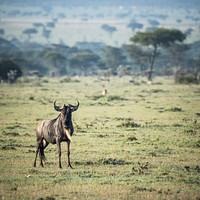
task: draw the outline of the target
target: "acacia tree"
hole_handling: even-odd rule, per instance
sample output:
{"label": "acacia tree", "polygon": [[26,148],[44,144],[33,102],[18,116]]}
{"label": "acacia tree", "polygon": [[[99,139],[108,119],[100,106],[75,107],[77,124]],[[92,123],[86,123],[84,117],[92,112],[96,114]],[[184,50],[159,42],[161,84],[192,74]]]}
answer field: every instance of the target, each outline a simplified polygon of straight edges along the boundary
{"label": "acacia tree", "polygon": [[133,33],[136,29],[142,29],[143,28],[143,24],[139,23],[138,24],[135,20],[131,20],[131,21],[127,26],[127,27],[132,29]]}
{"label": "acacia tree", "polygon": [[30,41],[31,37],[33,34],[37,34],[39,32],[34,28],[28,28],[24,30],[23,33],[24,35],[25,33],[28,37],[28,41]]}
{"label": "acacia tree", "polygon": [[134,43],[138,43],[145,46],[152,46],[153,48],[152,55],[151,55],[147,73],[148,73],[148,80],[151,81],[152,81],[153,66],[154,64],[158,48],[161,47],[167,47],[175,43],[180,43],[187,37],[180,31],[181,30],[160,28],[152,31],[142,32],[138,32],[132,37],[129,39]]}
{"label": "acacia tree", "polygon": [[101,27],[103,30],[110,34],[110,38],[111,37],[113,33],[117,31],[117,28],[116,27],[105,24],[104,23]]}

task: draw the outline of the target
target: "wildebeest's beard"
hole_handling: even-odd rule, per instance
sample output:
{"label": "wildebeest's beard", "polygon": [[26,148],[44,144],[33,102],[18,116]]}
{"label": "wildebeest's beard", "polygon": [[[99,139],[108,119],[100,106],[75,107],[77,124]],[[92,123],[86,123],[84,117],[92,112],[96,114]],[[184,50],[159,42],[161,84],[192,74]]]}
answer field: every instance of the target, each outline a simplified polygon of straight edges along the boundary
{"label": "wildebeest's beard", "polygon": [[61,112],[62,122],[63,122],[63,126],[65,129],[69,129],[71,125],[71,117],[72,113],[69,107],[68,106],[64,106]]}

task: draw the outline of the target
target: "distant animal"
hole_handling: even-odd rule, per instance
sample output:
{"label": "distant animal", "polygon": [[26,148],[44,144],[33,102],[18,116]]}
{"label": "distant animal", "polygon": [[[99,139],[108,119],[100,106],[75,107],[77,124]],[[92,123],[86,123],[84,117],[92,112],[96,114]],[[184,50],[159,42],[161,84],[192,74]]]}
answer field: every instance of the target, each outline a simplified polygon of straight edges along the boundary
{"label": "distant animal", "polygon": [[68,160],[68,167],[73,168],[70,162],[70,147],[71,137],[73,134],[74,130],[72,120],[72,112],[76,111],[79,107],[79,103],[77,100],[77,105],[74,105],[76,106],[70,104],[66,105],[65,104],[61,107],[56,105],[56,101],[54,101],[54,109],[60,113],[57,118],[54,119],[41,121],[37,126],[36,131],[36,141],[37,143],[36,154],[33,166],[36,167],[36,162],[38,154],[39,152],[40,160],[40,164],[43,168],[43,161],[45,160],[44,149],[47,147],[49,143],[53,144],[57,144],[58,151],[59,167],[62,168],[61,161],[61,142],[65,141],[66,143],[67,141],[67,146],[68,154],[67,152]]}
{"label": "distant animal", "polygon": [[101,96],[106,96],[108,92],[107,93],[107,89],[103,89],[101,94],[103,95]]}

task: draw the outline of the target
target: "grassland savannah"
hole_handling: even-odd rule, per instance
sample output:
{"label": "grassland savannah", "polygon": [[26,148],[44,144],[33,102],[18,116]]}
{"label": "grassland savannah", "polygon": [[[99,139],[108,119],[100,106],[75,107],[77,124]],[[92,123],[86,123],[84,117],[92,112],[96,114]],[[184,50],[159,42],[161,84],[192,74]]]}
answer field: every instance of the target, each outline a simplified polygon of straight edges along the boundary
{"label": "grassland savannah", "polygon": [[[77,79],[71,78],[68,82],[63,78],[48,78],[44,77],[38,85],[28,78],[21,78],[20,82],[11,85],[6,83],[0,84],[0,163],[0,171],[1,175],[0,184],[0,199],[35,199],[39,200],[62,199],[182,199],[200,199],[200,162],[199,158],[200,152],[200,89],[199,85],[175,85],[170,78],[156,78],[154,84],[149,86],[140,79],[136,85],[129,82],[129,78],[111,78],[107,81],[92,77],[86,77]],[[67,144],[62,142],[62,170],[58,166],[57,145],[49,145],[45,150],[47,160],[43,169],[41,166],[33,167],[36,147],[35,130],[37,123],[42,120],[56,118],[58,114],[53,107],[53,103],[56,99],[59,104],[75,104],[77,98],[80,103],[79,110],[73,113],[74,133],[71,144],[71,162],[74,169],[67,168]],[[109,93],[105,96],[101,95],[102,88],[106,88]]]}

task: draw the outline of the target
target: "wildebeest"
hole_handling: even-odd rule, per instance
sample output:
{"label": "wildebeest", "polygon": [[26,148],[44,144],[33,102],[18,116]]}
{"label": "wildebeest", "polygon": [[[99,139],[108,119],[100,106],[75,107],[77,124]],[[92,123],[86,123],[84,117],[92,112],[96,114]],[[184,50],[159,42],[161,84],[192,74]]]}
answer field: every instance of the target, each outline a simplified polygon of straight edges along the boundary
{"label": "wildebeest", "polygon": [[49,143],[53,144],[57,144],[59,161],[59,167],[62,168],[61,163],[61,142],[66,141],[68,149],[67,148],[68,155],[67,153],[68,159],[68,167],[73,168],[71,165],[70,160],[70,147],[71,137],[74,131],[73,127],[72,118],[72,112],[76,111],[77,110],[79,106],[79,102],[77,100],[77,105],[70,105],[72,104],[66,105],[65,104],[61,107],[56,105],[56,101],[54,101],[54,109],[60,113],[57,118],[54,119],[41,121],[37,126],[36,131],[36,140],[37,142],[36,155],[33,166],[36,167],[36,162],[38,153],[39,153],[40,159],[40,164],[43,168],[43,160],[45,160],[44,150],[48,145]]}

